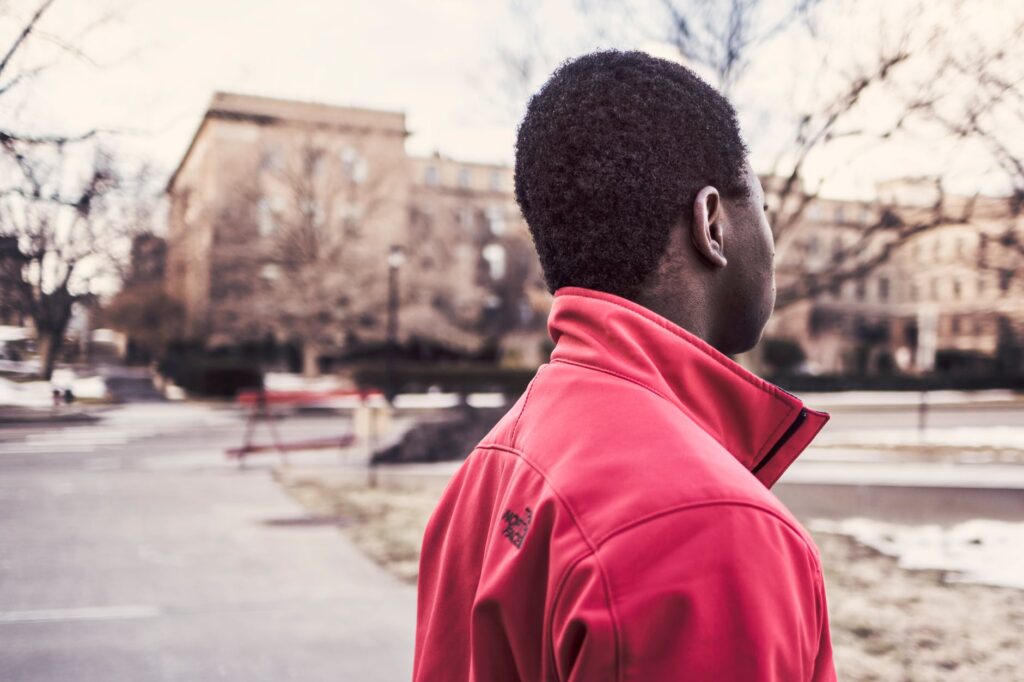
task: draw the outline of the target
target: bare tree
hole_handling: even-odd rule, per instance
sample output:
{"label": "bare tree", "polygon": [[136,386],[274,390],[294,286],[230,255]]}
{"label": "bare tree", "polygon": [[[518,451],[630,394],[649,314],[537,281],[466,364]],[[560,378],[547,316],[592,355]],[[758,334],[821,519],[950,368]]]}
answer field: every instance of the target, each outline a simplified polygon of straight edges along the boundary
{"label": "bare tree", "polygon": [[283,195],[262,195],[264,218],[273,222],[270,234],[271,299],[275,302],[274,318],[280,330],[286,330],[302,343],[304,374],[318,374],[317,360],[326,349],[342,347],[353,336],[371,334],[382,329],[385,274],[381,254],[373,252],[363,234],[366,225],[387,199],[384,189],[385,171],[377,168],[372,176],[364,176],[358,155],[342,170],[326,162],[327,151],[308,141],[300,147],[298,155],[277,174],[284,189]]}
{"label": "bare tree", "polygon": [[[820,201],[829,175],[809,175],[808,163],[817,159],[860,153],[847,151],[853,139],[861,148],[886,146],[928,115],[941,122],[948,134],[980,141],[1013,180],[1012,189],[1019,212],[1024,181],[1020,150],[1013,145],[1021,125],[997,125],[1014,106],[1018,117],[1024,108],[1019,41],[1014,40],[1024,25],[1018,25],[994,42],[991,36],[969,43],[978,47],[966,55],[953,56],[947,36],[957,22],[955,11],[941,23],[924,20],[921,7],[880,8],[879,24],[899,28],[858,44],[874,45],[853,64],[829,65],[816,79],[839,83],[826,94],[775,113],[792,124],[777,127],[773,137],[785,140],[763,179],[770,202],[769,213],[781,264],[778,309],[836,290],[843,282],[864,280],[910,240],[923,233],[951,225],[971,223],[975,203],[949,196],[941,175],[934,180],[937,197],[932,206],[909,209],[875,200],[874,220],[861,226],[825,269],[808,269],[804,260],[788,253],[816,227],[807,217],[807,209]],[[640,44],[651,41],[670,46],[682,60],[741,102],[748,87],[751,68],[769,47],[779,53],[778,39],[794,42],[798,36],[829,49],[819,23],[821,12],[837,10],[836,0],[791,0],[787,3],[769,3],[758,0],[635,0],[625,3],[596,0],[581,0],[580,7],[590,20],[597,43]],[[506,46],[501,60],[512,80],[518,79],[526,92],[536,86],[537,75],[546,73],[554,64],[537,65],[545,58],[542,51],[509,54]],[[890,113],[885,123],[868,130],[862,122],[865,103],[885,98]],[[528,10],[527,0],[515,0],[511,8],[531,36],[542,31]],[[944,97],[953,78],[979,83],[977,89],[954,88],[952,97]],[[1004,245],[1020,243],[1012,229],[999,242]],[[907,79],[916,85],[911,95],[905,93]],[[544,44],[536,37],[525,44]],[[950,98],[960,106],[948,106]]]}
{"label": "bare tree", "polygon": [[[117,247],[115,202],[109,201],[119,181],[110,156],[98,143],[99,130],[91,129],[73,133],[40,134],[19,132],[5,123],[0,125],[0,169],[4,173],[0,190],[0,239],[5,240],[0,271],[0,289],[10,305],[30,318],[36,329],[43,377],[49,379],[62,346],[74,303],[90,298],[92,281],[105,272]],[[8,97],[15,89],[36,77],[51,64],[35,63],[25,57],[27,48],[36,40],[44,40],[80,58],[86,57],[73,45],[40,28],[44,18],[48,16],[55,0],[44,0],[15,28],[11,42],[0,50],[0,97]],[[0,20],[17,19],[8,7],[0,5]]]}
{"label": "bare tree", "polygon": [[18,157],[25,183],[5,188],[0,199],[0,234],[17,246],[5,256],[16,263],[0,269],[7,281],[0,282],[0,289],[13,298],[17,308],[27,313],[36,328],[42,376],[49,380],[62,345],[74,304],[89,294],[91,279],[101,274],[112,228],[109,223],[106,202],[117,181],[108,156],[99,150],[93,152],[91,163],[79,167],[79,155],[69,157],[62,146],[52,147],[44,162],[37,153],[33,159]]}
{"label": "bare tree", "polygon": [[[214,278],[210,297],[215,306],[212,331],[227,338],[257,340],[268,336],[302,347],[303,373],[316,375],[320,356],[358,345],[376,345],[385,341],[387,316],[388,250],[392,244],[406,248],[407,257],[399,279],[400,307],[399,340],[418,336],[463,348],[478,345],[480,338],[474,327],[480,310],[454,304],[462,299],[444,275],[450,254],[445,244],[417,237],[415,219],[408,234],[382,222],[388,215],[405,220],[408,208],[395,193],[395,183],[401,179],[405,167],[370,167],[354,146],[334,151],[311,135],[301,136],[294,154],[277,159],[272,167],[245,176],[236,185],[234,195],[224,199],[216,231]],[[381,230],[391,230],[391,242],[377,233]]]}

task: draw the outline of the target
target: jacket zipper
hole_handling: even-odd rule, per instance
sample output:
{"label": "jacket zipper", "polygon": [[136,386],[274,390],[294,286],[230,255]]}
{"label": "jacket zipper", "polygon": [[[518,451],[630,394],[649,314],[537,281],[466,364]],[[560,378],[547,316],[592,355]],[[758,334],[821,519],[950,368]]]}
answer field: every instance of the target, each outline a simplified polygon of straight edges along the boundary
{"label": "jacket zipper", "polygon": [[782,436],[765,456],[751,472],[755,475],[767,464],[800,427],[807,418],[807,410],[802,408],[794,421]]}

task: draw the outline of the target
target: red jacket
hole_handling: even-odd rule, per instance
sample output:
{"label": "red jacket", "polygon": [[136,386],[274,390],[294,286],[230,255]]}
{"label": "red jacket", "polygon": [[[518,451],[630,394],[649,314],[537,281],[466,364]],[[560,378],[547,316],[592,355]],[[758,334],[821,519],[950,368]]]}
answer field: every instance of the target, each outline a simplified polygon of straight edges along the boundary
{"label": "red jacket", "polygon": [[501,682],[514,680],[784,682],[835,680],[820,559],[812,539],[769,489],[828,420],[828,414],[805,408],[796,397],[762,380],[677,325],[630,300],[593,290],[568,286],[556,291],[547,329],[557,346],[518,401],[472,452],[448,486],[426,529],[420,566],[414,680]]}

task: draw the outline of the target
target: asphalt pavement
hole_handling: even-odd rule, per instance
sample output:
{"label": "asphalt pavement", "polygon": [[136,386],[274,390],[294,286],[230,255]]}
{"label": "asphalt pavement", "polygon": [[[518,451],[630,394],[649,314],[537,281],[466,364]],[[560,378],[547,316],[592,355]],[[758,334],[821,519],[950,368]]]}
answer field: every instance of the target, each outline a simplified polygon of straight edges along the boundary
{"label": "asphalt pavement", "polygon": [[[223,448],[238,444],[244,424],[233,411],[215,407],[171,403],[117,407],[96,424],[0,430],[0,680],[11,682],[52,680],[111,681],[218,680],[273,681],[405,680],[411,676],[415,605],[415,588],[398,582],[364,557],[336,526],[310,520],[269,476],[273,455],[261,456],[243,471],[223,459]],[[279,423],[283,439],[343,434],[350,425],[338,418],[294,418]],[[337,459],[337,451],[312,456]]]}

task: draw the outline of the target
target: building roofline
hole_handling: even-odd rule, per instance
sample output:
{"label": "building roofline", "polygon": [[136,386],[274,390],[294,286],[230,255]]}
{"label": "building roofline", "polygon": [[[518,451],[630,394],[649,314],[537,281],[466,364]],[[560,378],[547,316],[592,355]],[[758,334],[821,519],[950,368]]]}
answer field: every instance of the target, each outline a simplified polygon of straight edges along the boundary
{"label": "building roofline", "polygon": [[293,99],[249,94],[218,90],[213,93],[211,100],[211,109],[215,103],[231,98],[238,98],[239,100],[260,101],[270,104],[277,104],[287,106],[298,106],[315,107],[327,110],[343,110],[355,112],[374,114],[381,114],[404,117],[407,112],[399,110],[326,103],[321,101]]}
{"label": "building roofline", "polygon": [[456,165],[486,168],[496,170],[514,170],[513,165],[507,163],[475,160],[471,160],[459,159],[435,152],[429,155],[413,154],[408,154],[409,160],[428,163],[434,161],[446,162]]}
{"label": "building roofline", "polygon": [[192,153],[200,134],[208,119],[208,111],[203,116],[184,153],[168,180],[164,192],[170,194],[179,174]]}
{"label": "building roofline", "polygon": [[239,106],[232,106],[232,99],[237,103],[252,102],[259,102],[269,106],[280,105],[284,107],[314,107],[326,112],[335,111],[343,111],[361,114],[383,115],[401,119],[401,127],[385,127],[386,132],[400,134],[406,138],[410,133],[405,125],[405,112],[394,110],[327,104],[319,102],[287,99],[220,91],[215,91],[200,122],[195,131],[184,154],[167,181],[164,192],[170,193],[178,177],[191,155],[203,129],[210,119],[251,121],[259,125],[271,125],[277,123],[297,123],[316,126],[350,128],[355,127],[350,123],[329,120],[325,115],[320,121],[317,117],[303,118],[288,115],[285,111],[277,112],[247,111]]}

